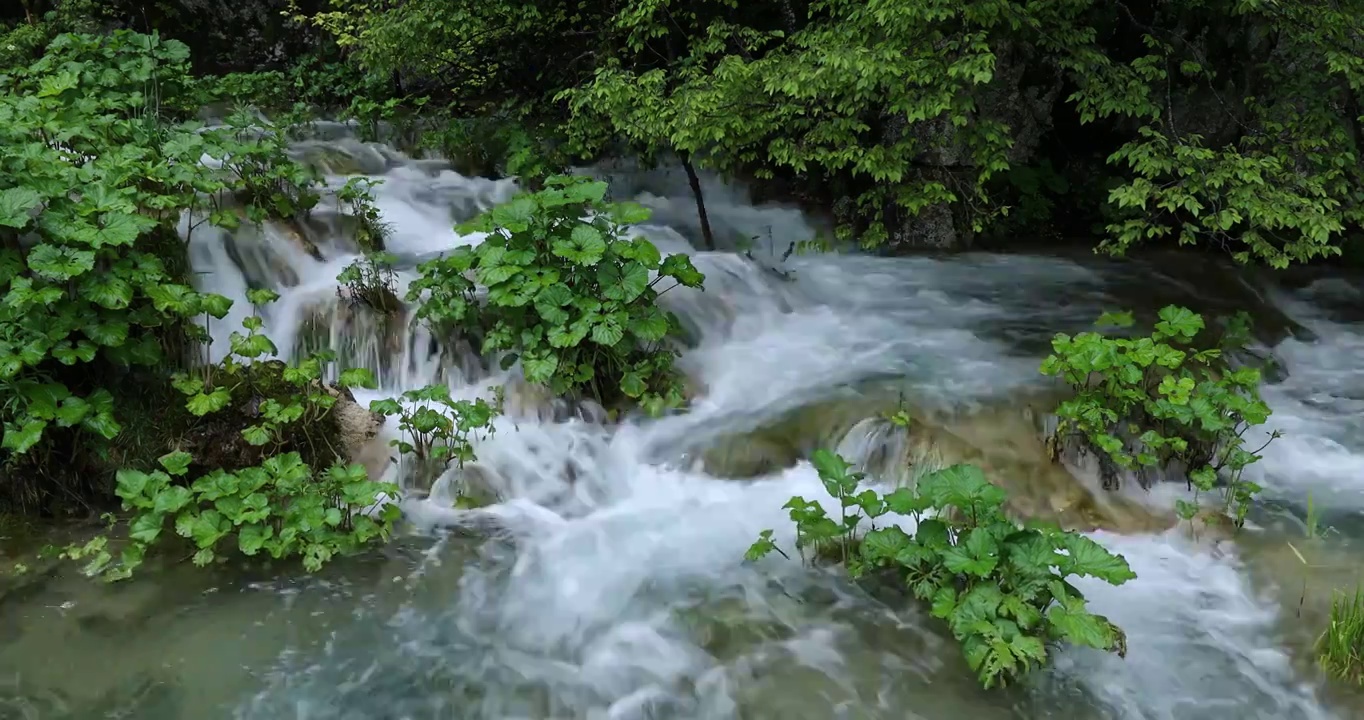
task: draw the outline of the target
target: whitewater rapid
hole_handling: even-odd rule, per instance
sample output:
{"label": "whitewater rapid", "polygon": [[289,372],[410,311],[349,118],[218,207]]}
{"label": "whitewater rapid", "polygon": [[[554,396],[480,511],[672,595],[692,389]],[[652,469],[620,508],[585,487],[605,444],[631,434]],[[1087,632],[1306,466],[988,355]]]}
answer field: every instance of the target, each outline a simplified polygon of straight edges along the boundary
{"label": "whitewater rapid", "polygon": [[[1098,541],[1126,556],[1139,578],[1119,588],[1084,581],[1092,606],[1126,629],[1127,659],[1070,649],[1026,688],[991,694],[978,691],[954,644],[917,608],[888,606],[837,576],[774,557],[752,566],[742,556],[760,531],[770,528],[788,549],[794,532],[782,506],[792,495],[830,501],[805,461],[748,480],[712,476],[692,451],[875,382],[891,382],[917,406],[961,412],[1047,387],[1036,368],[1052,332],[1084,329],[1099,313],[1128,301],[1112,289],[1143,269],[1057,257],[969,255],[946,259],[819,253],[781,257],[789,244],[815,238],[816,224],[791,207],[752,207],[741,190],[707,179],[708,208],[723,249],[701,253],[680,172],[611,171],[615,197],[639,200],[657,211],[649,224],[634,228],[668,252],[689,252],[708,279],[704,293],[680,288],[663,297],[697,338],[679,362],[702,392],[686,412],[655,420],[632,418],[612,429],[579,419],[551,422],[529,414],[499,418],[497,434],[476,443],[477,460],[504,499],[483,511],[455,511],[442,491],[403,500],[417,537],[395,543],[374,580],[272,578],[215,598],[213,615],[257,618],[242,638],[214,640],[241,667],[227,672],[224,660],[182,659],[176,678],[198,716],[254,719],[581,718],[592,720],[662,718],[1039,718],[1149,720],[1319,720],[1348,717],[1329,705],[1281,629],[1288,613],[1234,544],[1197,542],[1176,531],[1155,535],[1095,534]],[[1277,300],[1319,339],[1282,341],[1274,350],[1288,368],[1288,381],[1266,390],[1284,437],[1268,449],[1261,478],[1274,496],[1295,503],[1309,490],[1359,504],[1364,481],[1364,332],[1320,316],[1307,295],[1282,293]],[[294,231],[275,226],[235,234],[197,229],[190,249],[203,288],[235,298],[243,314],[247,286],[272,286],[282,298],[261,311],[286,360],[315,329],[306,320],[338,304],[336,274],[356,257],[324,201],[302,247]],[[462,177],[445,166],[343,137],[300,146],[300,156],[370,174],[390,235],[387,249],[401,259],[400,297],[417,261],[480,239],[454,233],[453,224],[512,196],[514,182]],[[396,346],[380,328],[351,320],[325,329],[320,340],[341,350],[343,364],[367,365],[379,375],[381,389],[356,395],[363,401],[443,381],[468,398],[515,377],[439,360],[426,329],[401,327]],[[864,423],[841,442],[854,455],[874,447]],[[223,348],[231,325],[209,327]],[[755,238],[749,254],[734,251],[739,241]],[[448,529],[480,528],[472,540]]]}

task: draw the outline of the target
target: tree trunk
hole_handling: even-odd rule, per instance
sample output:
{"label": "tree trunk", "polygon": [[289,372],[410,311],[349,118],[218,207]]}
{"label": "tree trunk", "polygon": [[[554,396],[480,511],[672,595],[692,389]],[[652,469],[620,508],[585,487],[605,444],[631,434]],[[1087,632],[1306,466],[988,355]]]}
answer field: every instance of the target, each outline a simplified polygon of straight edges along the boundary
{"label": "tree trunk", "polygon": [[691,190],[695,200],[705,249],[711,251],[716,249],[713,233],[710,225],[699,178],[688,153],[681,153],[681,162],[686,173]]}

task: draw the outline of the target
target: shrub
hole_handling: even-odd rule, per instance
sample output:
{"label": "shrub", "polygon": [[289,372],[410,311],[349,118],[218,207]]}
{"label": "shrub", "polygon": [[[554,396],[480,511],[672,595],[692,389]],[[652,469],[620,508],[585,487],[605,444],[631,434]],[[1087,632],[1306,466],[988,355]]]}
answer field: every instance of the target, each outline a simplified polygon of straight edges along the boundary
{"label": "shrub", "polygon": [[[1176,460],[1188,471],[1189,483],[1201,493],[1213,491],[1220,476],[1224,480],[1223,509],[1232,513],[1238,525],[1243,523],[1250,501],[1261,488],[1242,476],[1245,468],[1259,459],[1258,451],[1245,450],[1243,437],[1248,428],[1265,423],[1271,412],[1259,395],[1260,372],[1252,367],[1233,367],[1230,356],[1249,343],[1248,321],[1243,314],[1232,320],[1219,341],[1201,348],[1193,342],[1205,329],[1203,317],[1184,308],[1170,305],[1159,312],[1159,320],[1149,336],[1134,338],[1109,337],[1093,331],[1072,336],[1059,333],[1053,340],[1053,353],[1042,363],[1041,373],[1062,378],[1076,394],[1057,408],[1059,421],[1053,443],[1076,433],[1119,467],[1129,469],[1163,467]],[[1103,315],[1098,324],[1124,328],[1134,325],[1129,312]],[[1197,504],[1180,500],[1177,510],[1187,520],[1197,513]]]}
{"label": "shrub", "polygon": [[[1083,594],[1065,579],[1071,576],[1093,576],[1117,586],[1135,577],[1124,559],[1082,535],[1043,525],[1018,525],[1003,513],[1004,491],[986,481],[980,469],[965,464],[949,467],[919,478],[915,489],[901,488],[885,495],[859,487],[864,477],[838,455],[822,449],[812,459],[826,490],[841,504],[840,518],[830,518],[819,504],[795,496],[786,506],[797,529],[797,548],[827,555],[832,550],[855,578],[877,570],[898,576],[917,599],[930,604],[932,616],[946,621],[954,637],[960,642],[967,661],[986,688],[1009,683],[1048,659],[1048,642],[1065,642],[1125,654],[1124,633],[1104,617],[1088,612]],[[894,525],[876,528],[874,522],[889,512],[912,517],[916,524],[912,535]],[[754,561],[777,549],[767,529],[746,556]],[[856,534],[865,521],[871,527],[860,537]]]}
{"label": "shrub", "polygon": [[[640,401],[651,413],[683,403],[683,390],[673,362],[677,354],[670,341],[681,330],[676,317],[658,307],[657,296],[676,286],[700,287],[704,279],[685,255],[662,256],[646,238],[625,238],[623,225],[645,221],[648,213],[636,205],[604,205],[606,184],[576,177],[555,176],[541,192],[521,195],[460,228],[463,232],[481,231],[489,234],[476,248],[463,248],[420,266],[421,278],[411,285],[409,301],[428,293],[416,316],[440,326],[463,327],[481,335],[484,354],[501,353],[504,369],[519,360],[527,381],[546,385],[559,396],[586,392],[611,408],[627,399]],[[475,293],[475,282],[487,287],[486,302],[480,303]]]}
{"label": "shrub", "polygon": [[[146,472],[130,468],[118,472],[116,494],[132,513],[128,541],[116,564],[107,548],[107,539],[99,536],[81,548],[68,548],[67,557],[87,559],[86,572],[113,580],[128,578],[171,520],[176,534],[195,544],[194,563],[203,566],[218,557],[220,540],[235,536],[240,553],[251,556],[264,552],[277,559],[300,555],[307,570],[316,570],[335,555],[354,551],[374,540],[388,537],[398,508],[389,504],[368,517],[360,511],[377,506],[382,492],[396,497],[398,487],[371,481],[362,466],[346,464],[336,443],[342,433],[333,412],[339,396],[321,383],[333,355],[317,353],[292,366],[268,359],[277,349],[261,331],[262,319],[254,314],[243,320],[244,331],[230,334],[231,352],[222,362],[173,377],[174,387],[185,396],[185,410],[198,421],[188,423],[181,442],[196,449],[197,456],[180,448],[157,459],[162,469]],[[375,386],[371,372],[353,368],[339,374],[343,386]],[[231,303],[220,296],[194,296],[207,302],[212,313],[225,315]],[[248,296],[255,307],[278,298],[271,290],[253,290]],[[194,469],[200,469],[197,479],[187,483]]]}
{"label": "shrub", "polygon": [[[209,131],[178,119],[188,100],[188,52],[184,44],[120,30],[106,36],[64,35],[55,38],[41,59],[0,76],[0,295],[0,421],[4,425],[3,458],[13,480],[1,490],[29,510],[50,496],[73,494],[63,483],[92,483],[81,458],[96,457],[123,429],[111,389],[128,381],[137,369],[164,380],[158,368],[179,363],[178,353],[198,328],[186,321],[225,299],[206,300],[188,286],[189,271],[185,248],[175,229],[185,212],[226,226],[240,223],[239,211],[251,220],[306,211],[317,198],[307,187],[311,177],[284,155],[283,140],[266,129],[232,126]],[[49,474],[67,466],[71,476],[53,480]],[[222,162],[200,163],[205,154]]]}

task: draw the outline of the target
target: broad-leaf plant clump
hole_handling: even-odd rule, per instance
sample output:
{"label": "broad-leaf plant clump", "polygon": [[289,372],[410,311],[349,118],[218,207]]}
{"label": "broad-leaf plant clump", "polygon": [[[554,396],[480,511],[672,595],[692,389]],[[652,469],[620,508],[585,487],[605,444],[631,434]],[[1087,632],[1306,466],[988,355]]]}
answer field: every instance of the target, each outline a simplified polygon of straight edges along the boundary
{"label": "broad-leaf plant clump", "polygon": [[[1231,319],[1218,339],[1200,342],[1208,329],[1202,316],[1178,305],[1163,308],[1149,336],[1117,337],[1097,332],[1057,335],[1053,340],[1053,353],[1040,366],[1043,374],[1063,379],[1075,394],[1056,409],[1059,421],[1051,446],[1056,449],[1068,435],[1076,435],[1124,470],[1159,469],[1175,464],[1186,472],[1190,485],[1200,493],[1211,493],[1221,486],[1221,509],[1241,525],[1260,486],[1243,476],[1247,467],[1259,460],[1262,448],[1246,448],[1246,431],[1267,421],[1272,412],[1258,392],[1262,373],[1255,367],[1234,364],[1250,341],[1249,322],[1243,315]],[[1131,328],[1135,321],[1130,313],[1107,313],[1097,321],[1100,326]],[[1198,513],[1196,501],[1179,500],[1177,510],[1182,518],[1191,519]]]}
{"label": "broad-leaf plant clump", "polygon": [[[978,467],[958,464],[921,476],[914,485],[883,494],[862,485],[865,476],[837,454],[821,449],[811,457],[823,486],[841,508],[838,517],[830,517],[819,503],[795,496],[786,505],[796,526],[796,546],[803,556],[831,558],[844,563],[853,578],[889,572],[916,598],[929,606],[932,616],[943,621],[962,649],[967,662],[986,688],[1013,683],[1029,670],[1045,665],[1055,644],[1064,643],[1126,654],[1125,634],[1105,617],[1089,612],[1083,594],[1067,578],[1088,576],[1119,586],[1135,577],[1126,561],[1084,535],[1037,523],[1019,524],[1004,515],[1005,492],[988,482]],[[778,549],[771,530],[765,530],[745,555],[753,562]],[[877,521],[891,513],[912,519],[912,532],[890,523],[878,526]]]}
{"label": "broad-leaf plant clump", "polygon": [[[460,227],[460,231],[487,233],[478,246],[461,248],[420,266],[421,278],[411,285],[409,300],[421,302],[416,316],[442,328],[462,328],[480,334],[484,354],[500,354],[503,368],[519,361],[526,380],[549,387],[557,395],[591,397],[612,408],[635,402],[654,413],[683,404],[683,384],[674,366],[679,320],[657,304],[659,295],[677,286],[700,288],[704,278],[685,254],[664,256],[647,238],[628,236],[625,226],[647,220],[648,212],[637,205],[605,203],[606,183],[574,176],[550,177],[541,191],[521,195]],[[479,285],[487,290],[480,298]]]}

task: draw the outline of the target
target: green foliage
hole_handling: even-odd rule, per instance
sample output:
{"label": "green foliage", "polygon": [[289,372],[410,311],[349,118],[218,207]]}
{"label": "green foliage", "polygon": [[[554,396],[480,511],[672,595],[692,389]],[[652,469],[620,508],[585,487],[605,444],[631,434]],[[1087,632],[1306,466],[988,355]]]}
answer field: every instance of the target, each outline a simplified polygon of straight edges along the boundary
{"label": "green foliage", "polygon": [[[1128,170],[1124,183],[1110,191],[1109,204],[1119,211],[1104,247],[1116,253],[1150,239],[1175,238],[1181,245],[1202,242],[1231,248],[1237,261],[1261,260],[1275,267],[1339,254],[1342,236],[1364,226],[1364,162],[1364,105],[1364,3],[1261,0],[1200,1],[1158,9],[1152,25],[1137,26],[1144,47],[1125,63],[1093,46],[1070,55],[1063,64],[1083,80],[1071,99],[1086,123],[1112,117],[1136,123],[1135,131],[1107,160]],[[1189,40],[1200,25],[1222,41]],[[1197,116],[1185,110],[1201,103],[1216,108]]]}
{"label": "green foliage", "polygon": [[[149,472],[127,468],[118,472],[116,492],[126,510],[133,511],[128,540],[116,564],[102,536],[79,548],[67,548],[68,557],[87,560],[86,573],[116,580],[128,578],[171,521],[176,533],[195,545],[194,563],[204,566],[216,558],[221,540],[235,535],[240,553],[249,556],[264,552],[277,559],[301,555],[305,568],[313,572],[338,553],[348,553],[389,535],[399,509],[390,503],[372,517],[359,511],[376,506],[382,492],[396,497],[398,487],[369,481],[363,466],[345,464],[327,436],[336,433],[329,417],[338,397],[320,383],[335,355],[320,352],[290,367],[267,360],[277,349],[262,332],[262,318],[254,313],[243,320],[244,332],[230,333],[231,353],[217,365],[205,366],[193,375],[178,372],[171,380],[176,390],[185,395],[188,414],[209,421],[245,404],[253,409],[249,426],[236,415],[227,419],[228,430],[237,432],[240,441],[255,449],[231,458],[219,454],[208,458],[211,469],[189,483],[189,474],[197,458],[180,449],[158,458],[162,469]],[[372,373],[362,368],[340,372],[340,384],[349,387],[376,387]],[[225,316],[232,302],[217,295],[198,296],[211,315]],[[247,296],[255,308],[279,298],[270,290],[251,290]],[[235,440],[212,437],[209,442],[214,453],[232,448]]]}
{"label": "green foliage", "polygon": [[[541,192],[520,195],[459,229],[464,232],[481,231],[489,234],[476,248],[464,247],[420,266],[421,278],[412,284],[408,300],[417,301],[427,294],[416,316],[436,324],[481,330],[485,354],[501,353],[504,369],[519,360],[527,380],[564,395],[590,390],[592,396],[608,404],[632,398],[654,413],[683,403],[682,385],[673,365],[677,352],[669,342],[680,329],[676,317],[657,306],[658,284],[669,280],[662,293],[677,285],[700,288],[704,279],[684,254],[664,258],[648,239],[624,237],[624,225],[646,220],[647,212],[637,206],[603,204],[607,185],[577,177],[558,176],[549,179]],[[488,288],[485,304],[478,301],[475,282]]]}
{"label": "green foliage", "polygon": [[131,366],[153,369],[179,360],[164,351],[196,328],[186,320],[205,312],[226,312],[225,299],[204,297],[186,284],[187,260],[175,227],[184,212],[230,227],[240,222],[238,212],[254,220],[306,211],[316,199],[307,188],[310,178],[284,154],[283,140],[266,128],[245,126],[248,119],[213,130],[176,119],[190,101],[188,51],[183,44],[120,30],[108,35],[60,35],[39,60],[0,75],[0,338],[0,417],[5,461],[43,467],[56,442],[74,442],[75,432],[105,443],[121,432],[111,395],[99,382]]}
{"label": "green foliage", "polygon": [[352,553],[377,540],[386,539],[400,511],[395,504],[385,505],[372,516],[364,512],[374,507],[381,492],[396,495],[398,487],[370,481],[362,465],[333,464],[325,473],[315,473],[296,452],[271,456],[260,465],[231,472],[218,469],[187,483],[192,457],[187,453],[176,451],[160,458],[161,469],[150,472],[127,470],[119,472],[116,492],[132,515],[126,542],[116,563],[103,535],[78,548],[67,548],[66,557],[86,560],[85,573],[111,580],[127,579],[142,562],[151,546],[168,537],[167,523],[195,549],[192,560],[201,567],[214,561],[223,551],[223,542],[235,538],[235,548],[246,557],[264,553],[275,559],[301,556],[304,567],[312,572],[337,555]]}
{"label": "green foliage", "polygon": [[[1080,534],[1040,525],[1019,526],[1004,514],[1005,492],[988,482],[978,467],[955,465],[920,477],[914,489],[901,488],[885,495],[859,487],[865,477],[837,455],[822,449],[811,458],[827,491],[841,504],[840,518],[830,518],[819,504],[796,496],[786,505],[796,526],[798,549],[836,549],[855,578],[871,572],[891,572],[902,579],[916,598],[931,605],[931,615],[944,621],[961,645],[968,663],[986,688],[1007,684],[1048,660],[1048,642],[1063,642],[1126,654],[1124,633],[1102,616],[1089,613],[1082,593],[1066,580],[1072,576],[1090,576],[1118,586],[1135,577],[1125,560]],[[894,524],[876,528],[875,521],[889,513],[912,517],[916,526],[912,535]],[[776,548],[767,529],[749,551],[746,558],[756,561]],[[858,538],[857,532],[865,520],[870,529]]]}
{"label": "green foliage", "polygon": [[[1203,317],[1187,309],[1173,305],[1162,309],[1151,335],[1137,338],[1110,337],[1093,331],[1071,336],[1059,333],[1053,340],[1053,353],[1042,364],[1041,373],[1063,379],[1076,394],[1057,408],[1059,422],[1054,443],[1071,434],[1078,434],[1121,468],[1163,467],[1175,460],[1188,470],[1190,483],[1200,492],[1212,492],[1220,475],[1225,479],[1223,510],[1233,512],[1237,524],[1242,524],[1250,501],[1261,488],[1243,477],[1244,469],[1259,459],[1258,451],[1245,450],[1243,437],[1248,428],[1265,423],[1272,412],[1259,396],[1260,372],[1253,367],[1233,367],[1229,358],[1249,343],[1248,319],[1243,315],[1233,319],[1219,341],[1202,348],[1195,341],[1205,330]],[[1098,324],[1125,328],[1134,324],[1131,314],[1120,313],[1101,316]],[[1188,520],[1198,512],[1195,504],[1180,500],[1177,510]]]}
{"label": "green foliage", "polygon": [[1317,647],[1321,668],[1331,676],[1344,682],[1364,686],[1364,590],[1358,589],[1352,594],[1337,592],[1333,599],[1329,625],[1318,641]]}
{"label": "green foliage", "polygon": [[[1153,239],[1230,248],[1235,258],[1279,265],[1339,254],[1342,239],[1364,230],[1364,1],[1198,0],[1127,5],[1076,0],[1032,4],[993,0],[903,2],[735,0],[628,0],[606,3],[331,0],[329,8],[306,19],[328,31],[369,72],[403,77],[464,118],[513,110],[553,135],[568,135],[574,152],[589,156],[626,151],[648,158],[672,154],[726,174],[791,181],[835,205],[841,231],[871,245],[898,240],[918,213],[947,208],[958,230],[983,230],[1009,210],[1028,223],[1052,222],[1049,193],[1072,193],[1090,206],[1065,210],[1084,226],[1097,219],[1107,226],[1103,248],[1116,254]],[[1090,201],[1088,187],[1113,190]]]}
{"label": "green foliage", "polygon": [[373,187],[379,182],[360,176],[348,180],[336,195],[343,209],[354,221],[354,239],[363,256],[344,269],[336,278],[341,285],[338,292],[355,304],[362,304],[381,313],[395,313],[402,309],[395,291],[394,256],[384,251],[386,239],[392,228],[382,220],[381,214],[374,202]]}
{"label": "green foliage", "polygon": [[399,398],[371,401],[370,411],[398,417],[401,436],[389,442],[403,454],[412,454],[420,461],[429,461],[443,470],[453,462],[461,467],[475,458],[470,441],[471,437],[477,438],[481,434],[491,435],[496,431],[492,421],[502,408],[501,388],[492,404],[481,398],[471,401],[453,399],[447,385],[432,385],[424,388],[404,392]]}

